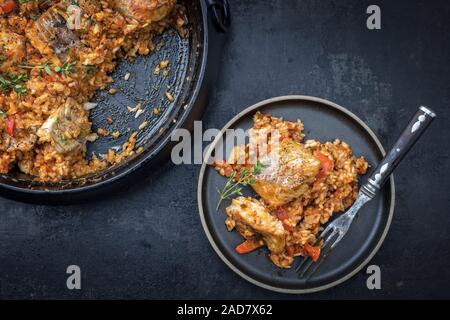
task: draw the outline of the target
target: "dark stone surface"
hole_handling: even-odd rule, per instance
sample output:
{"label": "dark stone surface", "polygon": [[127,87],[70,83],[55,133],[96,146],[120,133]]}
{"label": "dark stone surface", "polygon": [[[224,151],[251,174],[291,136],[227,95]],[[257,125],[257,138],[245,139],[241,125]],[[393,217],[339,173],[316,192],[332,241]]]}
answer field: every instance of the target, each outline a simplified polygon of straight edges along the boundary
{"label": "dark stone surface", "polygon": [[[392,144],[409,118],[420,104],[428,105],[438,113],[438,119],[396,171],[397,202],[392,226],[384,245],[371,262],[382,268],[382,290],[370,291],[366,288],[366,275],[364,270],[345,283],[324,292],[297,297],[269,292],[246,282],[227,268],[211,248],[202,230],[197,212],[196,187],[199,166],[177,166],[167,163],[118,195],[76,205],[56,207],[31,205],[0,199],[0,298],[7,298],[332,298],[450,298],[450,261],[449,174],[450,58],[450,7],[446,1],[375,1],[382,8],[382,31],[368,31],[365,26],[367,1],[318,1],[314,0],[270,1],[232,1],[233,26],[221,58],[222,72],[212,94],[204,119],[204,126],[219,128],[243,108],[268,97],[289,94],[303,94],[323,97],[339,103],[359,115],[377,134],[385,146]],[[67,291],[65,268],[71,264],[78,264],[82,270],[82,291]]]}

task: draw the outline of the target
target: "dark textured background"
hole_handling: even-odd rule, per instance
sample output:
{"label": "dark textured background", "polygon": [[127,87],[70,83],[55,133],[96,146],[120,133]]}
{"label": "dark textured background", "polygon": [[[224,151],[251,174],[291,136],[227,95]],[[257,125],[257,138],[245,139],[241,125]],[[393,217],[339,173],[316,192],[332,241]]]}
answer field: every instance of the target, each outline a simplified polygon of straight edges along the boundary
{"label": "dark textured background", "polygon": [[[363,271],[345,283],[326,291],[297,298],[450,298],[450,256],[449,177],[450,53],[450,6],[447,1],[373,1],[382,8],[382,31],[368,31],[365,26],[367,1],[267,0],[232,1],[233,26],[221,58],[222,71],[211,95],[203,126],[219,128],[243,108],[268,97],[289,94],[305,94],[326,98],[341,104],[357,114],[374,130],[386,147],[392,144],[411,115],[421,103],[437,111],[438,118],[396,173],[397,200],[393,223],[385,243],[371,262],[382,268],[382,290],[369,291],[365,284],[367,276]],[[0,198],[0,298],[296,298],[267,291],[246,282],[226,267],[210,247],[201,227],[197,211],[196,188],[199,166],[177,166],[167,163],[119,195],[82,204],[60,207],[28,205]],[[82,291],[67,291],[65,268],[71,264],[78,264],[82,270]]]}

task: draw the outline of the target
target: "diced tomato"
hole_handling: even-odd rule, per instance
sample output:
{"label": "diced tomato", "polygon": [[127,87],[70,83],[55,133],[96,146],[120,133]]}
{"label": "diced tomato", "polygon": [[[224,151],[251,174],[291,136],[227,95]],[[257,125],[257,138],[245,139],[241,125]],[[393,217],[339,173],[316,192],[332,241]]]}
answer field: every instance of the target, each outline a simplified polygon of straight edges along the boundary
{"label": "diced tomato", "polygon": [[0,4],[0,6],[1,10],[5,13],[9,13],[15,10],[17,6],[15,2],[16,1],[10,0],[9,1],[5,1],[5,2]]}
{"label": "diced tomato", "polygon": [[275,212],[278,218],[278,219],[282,221],[289,218],[289,211],[282,207],[279,207]]}
{"label": "diced tomato", "polygon": [[14,53],[14,51],[12,50],[8,50],[4,52],[7,56],[12,56]]}
{"label": "diced tomato", "polygon": [[0,173],[5,174],[7,174],[9,170],[9,163],[8,158],[0,158]]}
{"label": "diced tomato", "polygon": [[285,220],[289,218],[290,217],[289,212],[288,210],[282,207],[280,207],[274,211],[277,217],[282,223],[284,229],[288,231],[292,231],[293,227],[291,225],[287,224]]}
{"label": "diced tomato", "polygon": [[293,229],[294,228],[290,225],[289,225],[283,221],[282,222],[283,228],[287,231],[292,231]]}
{"label": "diced tomato", "polygon": [[247,240],[246,240],[242,243],[238,245],[235,249],[238,253],[243,254],[248,253],[258,248],[263,246],[263,245],[262,241],[250,240],[251,239]]}
{"label": "diced tomato", "polygon": [[334,161],[332,160],[327,156],[319,151],[315,150],[313,154],[320,162],[322,167],[321,171],[318,173],[317,177],[318,179],[326,177],[327,173],[333,169],[334,165]]}
{"label": "diced tomato", "polygon": [[312,246],[308,244],[304,244],[304,249],[307,255],[310,256],[313,261],[317,261],[319,259],[321,251],[321,247],[319,246]]}
{"label": "diced tomato", "polygon": [[120,28],[121,28],[125,27],[126,23],[124,19],[119,19],[116,21],[116,25]]}
{"label": "diced tomato", "polygon": [[14,136],[15,125],[16,125],[14,116],[10,116],[6,121],[6,123],[5,128],[7,133],[12,137]]}
{"label": "diced tomato", "polygon": [[295,245],[290,245],[286,247],[286,252],[289,256],[293,256],[299,253],[304,252],[303,247],[299,244],[293,244]]}
{"label": "diced tomato", "polygon": [[50,82],[54,82],[55,80],[52,74],[47,74],[45,71],[43,74],[44,79],[45,79]]}
{"label": "diced tomato", "polygon": [[293,256],[295,253],[295,247],[293,246],[287,246],[286,248],[286,252],[289,256]]}

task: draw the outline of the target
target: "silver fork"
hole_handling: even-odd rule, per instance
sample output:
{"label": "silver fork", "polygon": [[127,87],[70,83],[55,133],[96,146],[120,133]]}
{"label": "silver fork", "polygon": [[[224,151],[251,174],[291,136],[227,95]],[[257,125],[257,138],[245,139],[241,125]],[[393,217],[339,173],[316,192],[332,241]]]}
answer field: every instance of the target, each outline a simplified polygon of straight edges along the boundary
{"label": "silver fork", "polygon": [[295,270],[300,278],[306,277],[307,281],[312,276],[346,234],[360,208],[366,203],[374,198],[397,166],[404,157],[437,115],[427,107],[421,106],[404,130],[397,141],[373,172],[367,182],[362,186],[354,203],[346,212],[331,222],[321,233],[316,243],[318,245],[323,242],[320,256],[311,272],[309,271],[314,262],[309,256],[304,257]]}

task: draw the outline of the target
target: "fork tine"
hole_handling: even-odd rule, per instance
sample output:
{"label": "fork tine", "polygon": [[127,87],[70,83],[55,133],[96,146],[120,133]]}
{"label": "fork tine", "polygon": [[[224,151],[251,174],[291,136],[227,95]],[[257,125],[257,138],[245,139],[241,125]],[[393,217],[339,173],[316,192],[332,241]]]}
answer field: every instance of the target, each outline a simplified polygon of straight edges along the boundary
{"label": "fork tine", "polygon": [[[294,270],[297,274],[301,268],[309,258],[309,256],[305,256]],[[331,230],[330,225],[329,225],[321,234],[318,238],[316,242],[317,243],[319,243],[326,233],[327,233]]]}
{"label": "fork tine", "polygon": [[338,233],[338,237],[336,239],[333,244],[332,244],[330,249],[333,249],[337,243],[339,243],[344,236],[344,234],[340,233]]}
{"label": "fork tine", "polygon": [[333,232],[327,237],[322,246],[322,248],[325,248],[330,242],[333,237],[337,234],[339,233],[335,230],[333,230]]}
{"label": "fork tine", "polygon": [[314,268],[308,275],[306,279],[307,280],[309,280],[311,277],[318,269],[321,265],[326,259],[329,255],[333,249],[333,247],[329,247],[331,248],[328,250],[323,254],[321,256],[317,262]]}
{"label": "fork tine", "polygon": [[[295,270],[299,275],[301,279],[307,272],[310,268],[314,262],[312,259],[307,260],[310,257],[305,257],[303,260]],[[332,231],[326,238],[322,246],[322,248],[326,248],[327,246],[331,241],[338,233],[336,229],[334,229],[329,225],[322,233],[319,238],[318,241],[319,243],[325,234],[326,235],[331,229]],[[321,255],[318,262],[317,262],[315,267],[312,272],[308,275],[307,279],[309,279],[312,275],[318,268],[326,257],[328,256],[328,252],[331,251],[332,248],[329,249],[326,254]],[[309,262],[305,265],[306,260]],[[302,266],[306,266],[303,268],[302,270]]]}
{"label": "fork tine", "polygon": [[320,256],[319,261],[317,261],[315,266],[313,270],[308,274],[307,281],[314,274],[330,254],[335,246],[340,240],[342,237],[337,230],[334,230],[334,231],[327,239],[323,245],[324,250],[327,246],[335,236],[337,234],[338,236],[331,245],[328,250],[327,250]]}
{"label": "fork tine", "polygon": [[[298,273],[301,268],[310,257],[309,256],[305,256],[294,270],[294,271]],[[330,229],[327,227],[328,228],[324,230],[318,238],[316,242],[317,243],[319,243],[323,237]]]}
{"label": "fork tine", "polygon": [[319,239],[323,239],[328,232],[333,229],[331,222],[322,232],[319,237]]}
{"label": "fork tine", "polygon": [[305,263],[308,260],[309,256],[305,256],[294,270],[297,274],[301,268]]}
{"label": "fork tine", "polygon": [[301,277],[302,279],[305,274],[310,268],[314,262],[312,259],[309,259],[307,264],[306,265],[303,269],[300,275],[299,274],[300,279]]}

